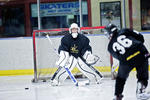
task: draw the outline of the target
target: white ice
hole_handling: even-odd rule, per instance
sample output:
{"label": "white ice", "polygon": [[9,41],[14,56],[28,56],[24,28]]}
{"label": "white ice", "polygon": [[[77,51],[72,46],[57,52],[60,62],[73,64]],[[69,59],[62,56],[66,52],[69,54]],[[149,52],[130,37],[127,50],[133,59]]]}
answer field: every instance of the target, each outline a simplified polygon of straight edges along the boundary
{"label": "white ice", "polygon": [[[32,83],[31,81],[33,78],[33,76],[1,76],[0,79],[0,100],[112,100],[114,93],[115,80],[111,80],[110,78],[104,78],[101,83],[102,84],[94,84],[86,86],[82,86],[78,87],[74,86],[74,85],[70,79],[65,80],[64,84],[63,84],[60,86],[51,86],[49,82],[39,83]],[[135,96],[136,86],[136,78],[135,73],[131,73],[126,83],[125,88],[123,93],[124,95],[124,99],[122,100],[136,100],[136,94]],[[30,89],[25,89],[25,88],[29,88]]]}

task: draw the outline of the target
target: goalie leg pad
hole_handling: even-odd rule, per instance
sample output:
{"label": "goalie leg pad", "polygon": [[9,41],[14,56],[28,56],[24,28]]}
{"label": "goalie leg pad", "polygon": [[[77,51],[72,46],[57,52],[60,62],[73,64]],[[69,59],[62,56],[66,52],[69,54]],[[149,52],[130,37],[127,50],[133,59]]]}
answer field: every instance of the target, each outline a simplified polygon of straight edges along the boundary
{"label": "goalie leg pad", "polygon": [[65,66],[69,58],[69,53],[65,51],[61,51],[60,50],[59,59],[56,63],[57,66]]}
{"label": "goalie leg pad", "polygon": [[[56,82],[53,84],[58,85],[64,82],[64,80],[68,77],[68,73],[66,71],[64,67],[59,67],[58,70],[55,72],[51,80],[52,80],[52,84],[53,82]],[[77,64],[77,60],[73,56],[70,56],[69,61],[67,62],[65,67],[67,67],[71,71],[76,65]],[[56,83],[56,84],[55,83]]]}
{"label": "goalie leg pad", "polygon": [[77,66],[80,71],[88,78],[89,78],[90,81],[93,82],[99,83],[102,78],[103,77],[101,73],[92,66],[88,66],[81,58],[78,58],[78,65]]}

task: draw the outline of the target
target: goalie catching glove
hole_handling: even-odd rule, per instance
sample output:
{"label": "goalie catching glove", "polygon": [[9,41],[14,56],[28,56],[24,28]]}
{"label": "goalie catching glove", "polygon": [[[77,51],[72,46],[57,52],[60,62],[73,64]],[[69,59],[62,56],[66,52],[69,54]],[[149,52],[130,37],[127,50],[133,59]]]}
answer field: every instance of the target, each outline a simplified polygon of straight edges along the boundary
{"label": "goalie catching glove", "polygon": [[84,55],[83,56],[83,57],[87,64],[92,65],[94,65],[99,59],[99,57],[95,55],[92,54],[91,51],[86,51]]}

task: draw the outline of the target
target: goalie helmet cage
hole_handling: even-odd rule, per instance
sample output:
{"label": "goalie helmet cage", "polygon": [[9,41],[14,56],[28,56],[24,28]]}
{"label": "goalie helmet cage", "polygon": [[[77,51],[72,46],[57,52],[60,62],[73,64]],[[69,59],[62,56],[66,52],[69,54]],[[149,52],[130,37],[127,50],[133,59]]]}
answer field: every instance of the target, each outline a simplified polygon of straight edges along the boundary
{"label": "goalie helmet cage", "polygon": [[[60,29],[44,30],[34,30],[33,33],[33,49],[34,67],[34,78],[32,81],[34,82],[45,81],[49,80],[56,70],[57,70],[58,66],[55,65],[55,63],[58,59],[58,55],[56,53],[58,48],[60,44],[60,41],[63,35],[68,34],[69,34],[69,28],[58,28]],[[80,29],[83,34],[92,34],[87,36],[90,40],[90,45],[92,46],[93,54],[94,54],[100,57],[100,60],[93,66],[98,70],[105,76],[113,77],[112,76],[111,67],[113,63],[112,57],[111,57],[107,51],[107,46],[109,41],[102,32],[102,29],[105,27],[103,26],[98,26],[94,27],[81,27]],[[72,71],[72,72],[75,76],[80,75],[82,75],[82,73],[76,68],[75,67]],[[100,39],[104,43],[100,44],[99,43]],[[48,40],[47,35],[49,36],[51,43]]]}

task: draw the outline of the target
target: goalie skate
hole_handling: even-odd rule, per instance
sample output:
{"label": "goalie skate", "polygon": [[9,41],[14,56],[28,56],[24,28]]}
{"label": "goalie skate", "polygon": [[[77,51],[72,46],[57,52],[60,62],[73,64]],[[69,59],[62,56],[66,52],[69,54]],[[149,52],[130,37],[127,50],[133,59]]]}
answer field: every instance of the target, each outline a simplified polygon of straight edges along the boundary
{"label": "goalie skate", "polygon": [[54,79],[55,80],[51,80],[50,84],[51,82],[51,86],[58,86],[59,84],[59,82],[58,81]]}

